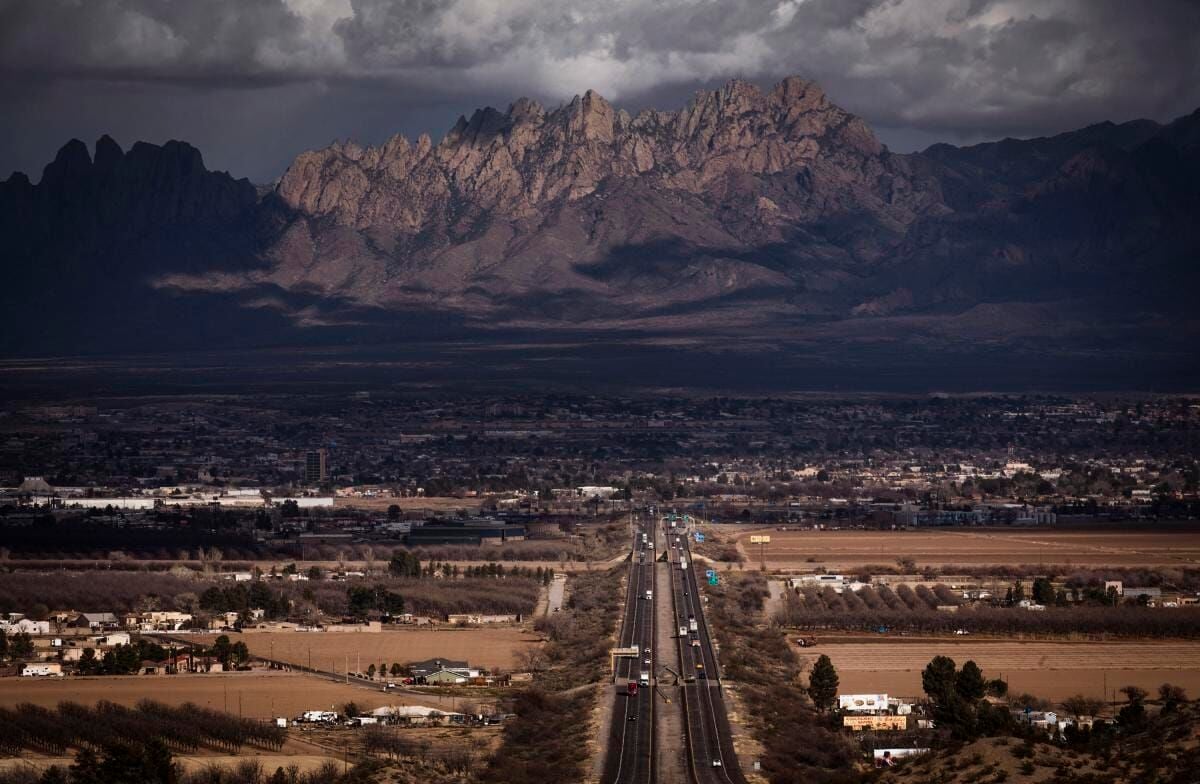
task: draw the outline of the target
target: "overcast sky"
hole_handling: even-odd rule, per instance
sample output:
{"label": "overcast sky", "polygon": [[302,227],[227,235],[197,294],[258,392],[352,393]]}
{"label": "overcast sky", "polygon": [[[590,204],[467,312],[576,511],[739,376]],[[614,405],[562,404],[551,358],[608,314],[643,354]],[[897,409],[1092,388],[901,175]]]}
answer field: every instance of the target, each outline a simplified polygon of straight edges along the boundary
{"label": "overcast sky", "polygon": [[265,183],[276,179],[296,153],[345,137],[375,144],[395,133],[442,135],[458,116],[486,104],[502,108],[524,94],[553,105],[591,88],[624,108],[678,108],[696,90],[739,77],[765,84],[792,73],[820,82],[834,101],[865,118],[894,150],[909,151],[939,140],[957,142],[1052,133],[1107,119],[1170,119],[1200,107],[1200,0],[0,0],[0,178],[19,168],[38,180],[42,167],[71,136],[89,142],[108,132],[127,149],[136,140],[184,139],[200,147],[208,165]]}

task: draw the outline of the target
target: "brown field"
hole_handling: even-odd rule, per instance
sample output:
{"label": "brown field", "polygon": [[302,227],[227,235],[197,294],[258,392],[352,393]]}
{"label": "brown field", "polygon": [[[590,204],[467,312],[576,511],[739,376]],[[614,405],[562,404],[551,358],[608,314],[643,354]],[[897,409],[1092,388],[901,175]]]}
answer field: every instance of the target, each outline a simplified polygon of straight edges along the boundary
{"label": "brown field", "polygon": [[[1115,531],[1105,532],[1038,530],[961,529],[929,531],[763,531],[773,539],[765,549],[767,568],[809,570],[818,566],[845,571],[869,565],[894,565],[899,557],[914,558],[917,566],[1049,564],[1081,566],[1123,566],[1132,567],[1200,565],[1200,531],[1165,532]],[[750,530],[736,536],[750,563],[758,563],[759,546],[749,544]]]}
{"label": "brown field", "polygon": [[[237,638],[245,642],[252,654],[304,666],[331,672],[344,672],[348,663],[351,672],[358,672],[360,658],[363,671],[372,663],[406,663],[440,657],[467,661],[473,666],[511,670],[518,667],[518,652],[540,641],[536,635],[520,627],[386,631],[377,633],[248,632]],[[196,639],[210,642],[214,636],[201,636]]]}
{"label": "brown field", "polygon": [[305,674],[262,671],[242,673],[159,676],[80,677],[35,679],[13,677],[0,679],[0,705],[10,706],[25,702],[52,707],[65,700],[91,704],[103,700],[125,705],[133,705],[145,698],[171,704],[192,703],[217,710],[226,710],[252,718],[293,717],[307,710],[327,710],[350,701],[369,709],[392,704],[426,704],[437,707],[439,700],[435,695],[426,700],[390,696],[379,691],[354,685],[347,685]]}
{"label": "brown field", "polygon": [[1009,683],[1011,693],[1025,692],[1056,701],[1078,693],[1101,698],[1106,687],[1112,700],[1114,691],[1125,685],[1138,685],[1153,692],[1166,681],[1187,688],[1190,697],[1200,696],[1200,646],[1193,642],[1098,642],[1066,641],[1062,642],[909,638],[894,640],[882,638],[872,642],[822,643],[815,649],[797,649],[802,658],[812,661],[822,652],[830,657],[838,671],[843,692],[862,693],[879,692],[912,697],[921,695],[921,671],[935,655],[947,655],[960,664],[973,659],[989,678],[1001,677]]}

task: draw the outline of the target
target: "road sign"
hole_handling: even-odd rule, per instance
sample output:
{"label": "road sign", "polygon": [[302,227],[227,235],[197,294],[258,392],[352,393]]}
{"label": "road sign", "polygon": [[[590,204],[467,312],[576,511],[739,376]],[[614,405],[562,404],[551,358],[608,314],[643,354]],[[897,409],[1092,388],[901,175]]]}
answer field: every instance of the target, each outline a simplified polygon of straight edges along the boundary
{"label": "road sign", "polygon": [[697,543],[701,543],[705,541],[704,534],[699,532],[694,532],[694,538]]}
{"label": "road sign", "polygon": [[709,583],[711,586],[715,586],[719,585],[719,579],[718,575],[714,574],[709,577]]}
{"label": "road sign", "polygon": [[750,538],[750,542],[753,544],[766,544],[770,543],[771,539],[770,535],[752,535]]}
{"label": "road sign", "polygon": [[706,577],[711,578],[717,573],[714,570],[710,569],[706,571]]}

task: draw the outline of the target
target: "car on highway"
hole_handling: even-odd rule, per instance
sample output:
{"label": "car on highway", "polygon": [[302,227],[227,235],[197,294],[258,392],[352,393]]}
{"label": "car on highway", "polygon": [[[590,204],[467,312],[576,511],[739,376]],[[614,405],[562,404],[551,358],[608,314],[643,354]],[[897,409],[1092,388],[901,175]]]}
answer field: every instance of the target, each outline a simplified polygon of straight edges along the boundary
{"label": "car on highway", "polygon": [[717,768],[721,768],[722,766],[722,761],[719,759],[716,759],[712,760],[712,767]]}
{"label": "car on highway", "polygon": [[691,642],[691,646],[696,648],[700,648],[700,644],[697,639],[693,639]]}

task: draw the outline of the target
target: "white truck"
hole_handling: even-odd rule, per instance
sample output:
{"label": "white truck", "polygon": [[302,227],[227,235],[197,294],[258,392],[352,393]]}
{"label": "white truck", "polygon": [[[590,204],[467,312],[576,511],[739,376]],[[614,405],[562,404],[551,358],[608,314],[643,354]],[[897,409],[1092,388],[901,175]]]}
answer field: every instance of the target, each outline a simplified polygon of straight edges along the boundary
{"label": "white truck", "polygon": [[647,600],[651,600],[652,598],[652,590],[646,590],[645,595],[645,599]]}
{"label": "white truck", "polygon": [[679,631],[678,637],[686,637],[688,632],[687,625],[681,625],[678,627]]}
{"label": "white truck", "polygon": [[687,559],[681,556],[679,561],[680,569],[683,570],[687,570]]}
{"label": "white truck", "polygon": [[335,712],[327,711],[305,711],[299,719],[299,721],[310,723],[332,723],[337,721],[339,715]]}
{"label": "white truck", "polygon": [[689,632],[698,632],[698,625],[697,621],[694,617],[690,617],[688,622]]}
{"label": "white truck", "polygon": [[647,687],[649,686],[650,673],[644,669],[640,674],[639,681],[640,686]]}

